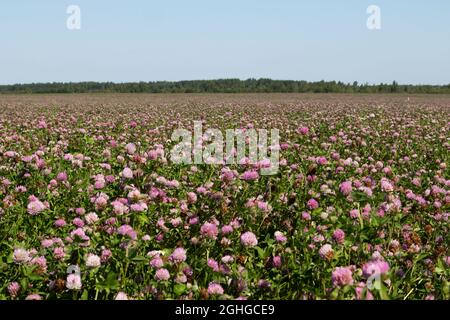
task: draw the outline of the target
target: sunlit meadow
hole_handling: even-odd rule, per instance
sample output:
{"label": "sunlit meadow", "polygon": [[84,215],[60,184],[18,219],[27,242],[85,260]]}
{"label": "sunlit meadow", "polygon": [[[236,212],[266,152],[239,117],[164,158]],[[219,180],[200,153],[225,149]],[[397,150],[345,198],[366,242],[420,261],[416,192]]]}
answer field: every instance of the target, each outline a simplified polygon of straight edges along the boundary
{"label": "sunlit meadow", "polygon": [[[279,94],[239,95],[100,95],[70,95],[0,96],[0,299],[406,299],[449,299],[450,260],[449,243],[450,177],[449,171],[450,131],[450,96],[364,95],[313,95]],[[228,165],[174,164],[170,161],[171,135],[178,128],[192,129],[194,121],[202,121],[204,128],[232,129],[245,128],[278,129],[280,133],[280,157],[278,173],[270,176],[260,175],[260,162]]]}

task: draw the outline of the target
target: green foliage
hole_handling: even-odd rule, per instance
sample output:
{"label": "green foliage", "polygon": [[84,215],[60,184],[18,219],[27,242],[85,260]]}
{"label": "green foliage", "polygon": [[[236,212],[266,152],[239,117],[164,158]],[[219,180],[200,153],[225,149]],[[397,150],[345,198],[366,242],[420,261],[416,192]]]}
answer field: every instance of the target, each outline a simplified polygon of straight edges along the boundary
{"label": "green foliage", "polygon": [[357,84],[359,82],[347,83],[332,81],[323,81],[313,82],[290,80],[254,79],[245,79],[247,80],[233,79],[199,80],[183,81],[173,82],[167,81],[145,82],[116,83],[110,82],[96,82],[60,83],[56,82],[50,83],[39,83],[4,85],[0,85],[0,93],[271,93],[275,92],[286,93],[408,93],[450,93],[450,85],[400,85],[395,81],[391,84]]}

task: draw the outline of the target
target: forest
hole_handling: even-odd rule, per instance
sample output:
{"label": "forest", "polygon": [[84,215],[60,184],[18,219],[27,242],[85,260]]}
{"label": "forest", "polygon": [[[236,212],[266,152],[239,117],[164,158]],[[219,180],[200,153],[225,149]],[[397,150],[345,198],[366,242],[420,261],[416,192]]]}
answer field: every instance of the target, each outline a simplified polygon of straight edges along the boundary
{"label": "forest", "polygon": [[422,85],[400,84],[395,81],[391,83],[369,84],[361,84],[357,82],[349,83],[330,81],[320,81],[314,82],[290,80],[254,79],[246,79],[248,80],[231,79],[176,81],[136,82],[119,83],[109,82],[63,82],[22,84],[0,85],[0,93],[4,94],[11,93],[105,93],[272,93],[276,92],[285,93],[398,93],[423,94],[450,93],[450,85]]}

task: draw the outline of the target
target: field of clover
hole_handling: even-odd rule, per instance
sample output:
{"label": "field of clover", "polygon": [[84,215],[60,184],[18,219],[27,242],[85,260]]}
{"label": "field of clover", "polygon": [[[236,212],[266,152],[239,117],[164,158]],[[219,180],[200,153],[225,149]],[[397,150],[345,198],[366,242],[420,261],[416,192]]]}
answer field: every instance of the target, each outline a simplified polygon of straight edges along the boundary
{"label": "field of clover", "polygon": [[[450,299],[449,211],[450,207],[450,96],[257,94],[251,95],[118,95],[87,95],[0,96],[0,299],[381,299]],[[204,129],[277,128],[280,132],[280,167],[276,176],[259,175],[259,163],[243,165],[175,165],[170,160],[171,135],[176,128],[192,129],[194,120],[202,120]]]}

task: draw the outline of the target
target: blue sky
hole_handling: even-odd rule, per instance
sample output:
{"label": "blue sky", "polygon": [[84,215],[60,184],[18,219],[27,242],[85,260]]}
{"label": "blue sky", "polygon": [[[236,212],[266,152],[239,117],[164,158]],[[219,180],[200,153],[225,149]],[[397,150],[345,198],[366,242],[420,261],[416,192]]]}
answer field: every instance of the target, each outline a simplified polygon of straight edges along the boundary
{"label": "blue sky", "polygon": [[[112,0],[1,0],[0,8],[0,84],[64,81],[112,81],[117,82],[138,81],[267,77],[276,79],[357,81],[373,83],[386,82],[444,84],[450,83],[450,0],[309,0],[222,0],[141,0],[118,1]],[[367,8],[371,3],[381,7],[381,30],[370,30],[366,28]],[[78,5],[81,9],[81,30],[67,30],[66,25],[67,15],[66,8],[70,5]]]}

